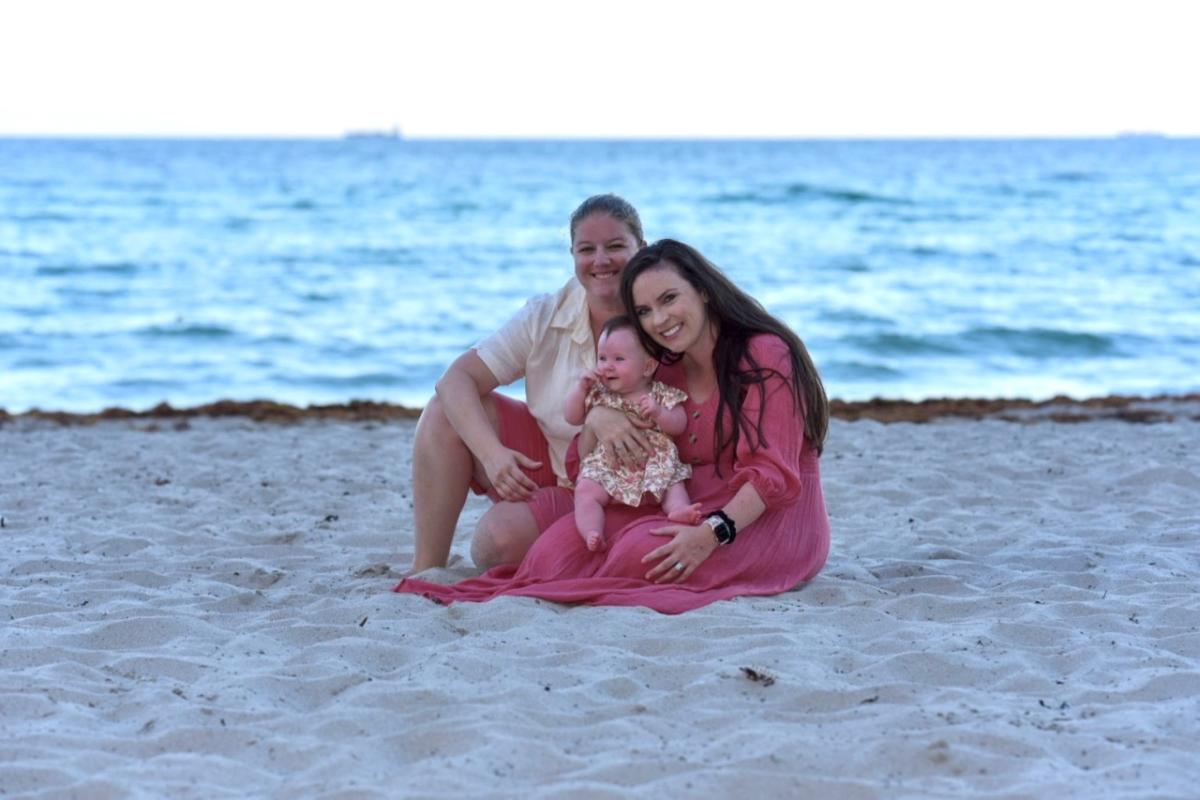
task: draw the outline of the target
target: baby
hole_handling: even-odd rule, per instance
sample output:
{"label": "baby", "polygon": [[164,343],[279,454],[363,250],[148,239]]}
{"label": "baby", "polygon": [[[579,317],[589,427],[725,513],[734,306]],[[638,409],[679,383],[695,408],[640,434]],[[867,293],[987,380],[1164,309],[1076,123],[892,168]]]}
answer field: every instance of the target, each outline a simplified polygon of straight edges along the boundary
{"label": "baby", "polygon": [[638,470],[614,465],[606,446],[600,445],[583,458],[575,492],[575,523],[590,552],[604,550],[607,544],[604,538],[605,506],[613,500],[632,507],[641,505],[644,494],[651,494],[672,521],[691,524],[700,522],[699,504],[692,504],[683,481],[691,476],[691,468],[680,460],[677,449],[670,437],[682,434],[687,425],[687,415],[681,404],[687,398],[684,392],[651,379],[659,364],[640,345],[632,318],[620,316],[608,320],[602,329],[598,343],[596,368],[583,373],[567,395],[565,406],[566,422],[581,426],[588,411],[596,405],[608,406],[653,423],[645,432],[653,448],[644,466]]}

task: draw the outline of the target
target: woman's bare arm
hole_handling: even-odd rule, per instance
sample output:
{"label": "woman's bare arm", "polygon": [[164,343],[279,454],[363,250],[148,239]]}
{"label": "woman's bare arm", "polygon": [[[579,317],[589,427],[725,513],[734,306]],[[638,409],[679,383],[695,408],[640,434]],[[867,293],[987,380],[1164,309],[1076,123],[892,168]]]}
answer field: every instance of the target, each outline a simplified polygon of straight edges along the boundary
{"label": "woman's bare arm", "polygon": [[483,407],[482,398],[499,386],[498,380],[474,350],[468,350],[452,363],[436,386],[437,395],[442,403],[446,416],[463,442],[482,466],[490,483],[505,501],[527,499],[538,486],[523,470],[537,468],[542,464],[502,444]]}

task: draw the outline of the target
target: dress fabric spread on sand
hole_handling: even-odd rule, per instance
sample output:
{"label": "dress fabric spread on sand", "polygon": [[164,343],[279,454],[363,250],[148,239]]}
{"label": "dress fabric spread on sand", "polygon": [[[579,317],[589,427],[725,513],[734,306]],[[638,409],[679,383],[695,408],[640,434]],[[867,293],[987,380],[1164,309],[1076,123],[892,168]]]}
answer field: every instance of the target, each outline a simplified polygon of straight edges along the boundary
{"label": "dress fabric spread on sand", "polygon": [[[676,439],[681,460],[693,468],[687,490],[706,513],[724,506],[744,483],[751,482],[767,507],[762,516],[740,531],[734,544],[716,549],[683,584],[654,584],[643,577],[653,564],[641,564],[642,557],[669,540],[650,531],[670,523],[657,507],[608,506],[606,520],[607,551],[590,552],[577,531],[573,514],[562,517],[541,535],[519,565],[499,565],[480,576],[447,586],[409,578],[397,585],[396,592],[418,593],[440,602],[483,602],[502,595],[532,596],[557,602],[602,605],[646,606],[664,613],[678,613],[736,596],[777,594],[814,577],[824,565],[830,545],[830,528],[821,487],[818,455],[804,438],[803,418],[796,410],[789,385],[792,370],[786,345],[774,335],[757,335],[748,350],[759,366],[775,370],[765,381],[765,397],[754,387],[747,393],[743,409],[751,421],[757,420],[763,403],[762,430],[766,444],[751,448],[752,436],[743,431],[735,452],[725,447],[718,463],[713,462],[718,397],[715,391],[704,401],[685,400],[689,428]],[[659,380],[686,391],[687,386],[681,364],[660,367]],[[723,430],[729,431],[733,422],[727,413]]]}

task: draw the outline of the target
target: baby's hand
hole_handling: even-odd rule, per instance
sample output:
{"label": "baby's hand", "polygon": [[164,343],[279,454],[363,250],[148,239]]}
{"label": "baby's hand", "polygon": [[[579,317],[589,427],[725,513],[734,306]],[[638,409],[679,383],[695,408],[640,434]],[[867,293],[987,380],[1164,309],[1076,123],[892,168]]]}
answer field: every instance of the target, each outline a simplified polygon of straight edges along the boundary
{"label": "baby's hand", "polygon": [[644,394],[637,400],[637,408],[640,414],[649,419],[655,419],[661,411],[660,405],[656,402],[652,396],[648,394]]}
{"label": "baby's hand", "polygon": [[593,384],[598,382],[599,378],[593,368],[582,372],[577,381],[579,386],[584,389],[588,389]]}

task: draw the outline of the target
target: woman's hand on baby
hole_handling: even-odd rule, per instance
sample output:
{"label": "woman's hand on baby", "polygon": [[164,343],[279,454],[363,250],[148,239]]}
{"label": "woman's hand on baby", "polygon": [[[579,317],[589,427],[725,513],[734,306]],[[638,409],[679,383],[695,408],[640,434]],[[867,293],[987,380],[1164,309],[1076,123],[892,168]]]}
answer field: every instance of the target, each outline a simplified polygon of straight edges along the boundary
{"label": "woman's hand on baby", "polygon": [[481,462],[491,485],[504,501],[516,501],[527,500],[538,487],[525,471],[541,468],[542,462],[534,460],[516,450],[503,447]]}
{"label": "woman's hand on baby", "polygon": [[672,536],[671,541],[652,551],[642,558],[642,564],[658,562],[645,575],[645,579],[657,583],[679,583],[690,577],[719,545],[710,527],[704,524],[695,525],[669,524],[650,531],[653,535]]}
{"label": "woman's hand on baby", "polygon": [[610,466],[635,470],[643,467],[650,453],[649,443],[643,431],[650,427],[652,423],[634,419],[624,412],[609,407],[595,407],[589,413],[585,424],[595,437],[598,446],[604,446],[610,458]]}

